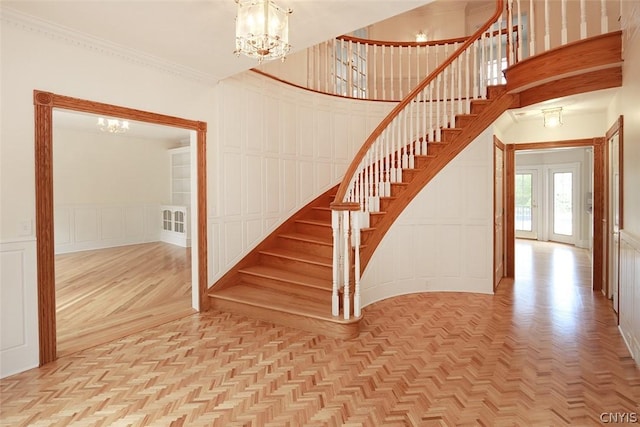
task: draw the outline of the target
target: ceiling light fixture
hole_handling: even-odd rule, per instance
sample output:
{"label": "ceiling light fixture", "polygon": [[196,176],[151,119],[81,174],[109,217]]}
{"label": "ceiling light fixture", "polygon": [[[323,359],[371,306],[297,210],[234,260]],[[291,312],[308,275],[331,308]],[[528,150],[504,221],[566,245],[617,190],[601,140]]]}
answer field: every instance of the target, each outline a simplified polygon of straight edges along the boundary
{"label": "ceiling light fixture", "polygon": [[428,39],[427,34],[420,30],[419,33],[416,34],[415,38],[416,42],[424,42],[428,41]]}
{"label": "ceiling light fixture", "polygon": [[544,127],[552,128],[557,127],[563,124],[562,117],[562,106],[557,108],[544,109],[542,110],[544,121]]}
{"label": "ceiling light fixture", "polygon": [[101,117],[98,119],[97,126],[100,130],[104,132],[115,133],[123,133],[129,130],[129,121],[122,121],[115,119],[105,119]]}
{"label": "ceiling light fixture", "polygon": [[241,53],[249,57],[257,59],[260,63],[264,60],[280,58],[284,61],[285,56],[290,50],[288,31],[288,19],[292,11],[278,6],[270,0],[236,0],[238,7],[236,22],[236,48],[235,52],[238,57]]}

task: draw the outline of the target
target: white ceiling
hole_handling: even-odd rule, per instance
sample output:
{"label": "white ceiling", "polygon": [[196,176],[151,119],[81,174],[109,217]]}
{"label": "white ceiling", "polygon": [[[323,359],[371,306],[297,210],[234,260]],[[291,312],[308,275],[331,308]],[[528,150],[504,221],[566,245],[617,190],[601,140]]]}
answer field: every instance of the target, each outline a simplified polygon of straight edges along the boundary
{"label": "white ceiling", "polygon": [[[106,41],[140,53],[202,73],[217,81],[256,66],[256,60],[234,56],[236,3],[232,0],[1,0],[2,7],[35,17],[76,33]],[[432,0],[277,0],[277,5],[294,10],[290,18],[290,43],[294,52],[428,3]]]}
{"label": "white ceiling", "polygon": [[[254,67],[257,61],[243,57],[233,55],[236,7],[235,0],[0,0],[0,7],[29,17],[66,32],[119,47],[131,54],[136,54],[185,69],[214,82]],[[290,20],[290,42],[295,52],[331,38],[380,21],[434,1],[432,0],[278,0],[279,5],[293,10]],[[520,121],[539,118],[542,108],[562,106],[564,115],[601,111],[609,105],[617,89],[613,89],[554,100],[520,109],[511,110],[502,117],[499,126],[510,126]],[[76,127],[82,122],[95,129],[94,117],[90,122],[80,114],[75,125],[72,117],[65,117],[63,126]],[[183,132],[168,128],[158,137],[172,139],[184,138]],[[148,128],[149,137],[156,137],[156,132]],[[141,130],[146,126],[135,126]]]}

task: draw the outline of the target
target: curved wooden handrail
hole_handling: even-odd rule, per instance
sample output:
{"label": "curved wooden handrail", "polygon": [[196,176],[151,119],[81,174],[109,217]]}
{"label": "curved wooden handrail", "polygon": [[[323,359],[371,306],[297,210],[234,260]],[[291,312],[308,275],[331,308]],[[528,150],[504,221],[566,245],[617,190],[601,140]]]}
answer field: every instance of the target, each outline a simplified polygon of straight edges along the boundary
{"label": "curved wooden handrail", "polygon": [[[343,40],[347,42],[358,43],[367,45],[380,46],[407,47],[438,46],[457,43],[462,43],[475,36],[475,34],[469,37],[465,36],[455,38],[435,40],[422,42],[408,41],[387,41],[361,38],[352,36],[344,35],[336,37],[337,40]],[[504,34],[508,34],[508,28],[498,30],[494,30],[492,35]],[[517,33],[518,31],[518,27],[513,25],[512,32]]]}
{"label": "curved wooden handrail", "polygon": [[465,51],[493,25],[503,12],[504,4],[504,0],[496,0],[496,9],[493,15],[446,60],[432,72],[419,84],[384,118],[367,139],[355,156],[346,172],[335,196],[334,203],[340,203],[344,200],[353,177],[366,154],[377,139],[387,127],[412,100],[429,84],[446,68]]}

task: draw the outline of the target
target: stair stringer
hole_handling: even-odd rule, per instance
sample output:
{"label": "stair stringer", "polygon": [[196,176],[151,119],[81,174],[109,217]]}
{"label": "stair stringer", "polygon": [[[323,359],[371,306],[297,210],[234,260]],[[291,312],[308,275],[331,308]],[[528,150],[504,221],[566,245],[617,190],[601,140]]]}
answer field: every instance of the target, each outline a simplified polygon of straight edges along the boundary
{"label": "stair stringer", "polygon": [[503,113],[509,109],[519,107],[519,95],[504,93],[492,100],[472,121],[468,123],[456,137],[442,148],[428,163],[425,167],[419,170],[415,176],[404,189],[401,194],[393,199],[385,210],[385,213],[372,230],[366,241],[366,245],[361,251],[361,275],[371,259],[376,249],[391,226],[410,203],[431,180],[465,148]]}

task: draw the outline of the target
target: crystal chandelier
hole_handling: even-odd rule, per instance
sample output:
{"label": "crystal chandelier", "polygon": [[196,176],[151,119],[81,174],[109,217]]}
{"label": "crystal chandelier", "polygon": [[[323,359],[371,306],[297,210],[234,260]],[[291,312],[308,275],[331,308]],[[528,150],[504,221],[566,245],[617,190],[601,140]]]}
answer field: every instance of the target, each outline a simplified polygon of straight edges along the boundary
{"label": "crystal chandelier", "polygon": [[291,10],[282,8],[276,5],[270,0],[236,0],[238,7],[236,22],[236,48],[235,52],[239,57],[240,53],[253,58],[257,58],[260,63],[265,59],[269,60],[277,58],[284,58],[291,48],[288,42],[288,18]]}
{"label": "crystal chandelier", "polygon": [[129,121],[122,121],[115,119],[105,119],[101,117],[98,119],[97,126],[100,130],[104,132],[115,133],[123,133],[129,130]]}

